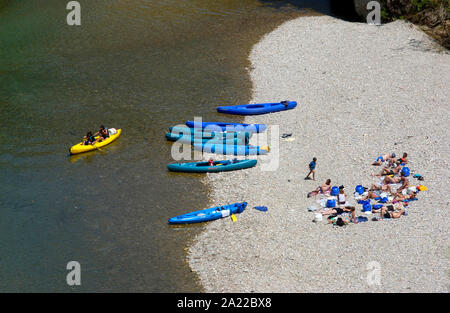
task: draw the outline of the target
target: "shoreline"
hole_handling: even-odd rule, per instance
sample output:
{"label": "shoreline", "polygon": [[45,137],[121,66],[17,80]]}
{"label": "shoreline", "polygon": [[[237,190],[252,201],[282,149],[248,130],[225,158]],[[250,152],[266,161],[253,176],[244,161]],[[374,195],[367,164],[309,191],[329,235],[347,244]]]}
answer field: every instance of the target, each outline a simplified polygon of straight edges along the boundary
{"label": "shoreline", "polygon": [[[245,117],[245,123],[262,123],[279,126],[279,134],[293,133],[291,142],[279,140],[279,168],[275,171],[261,171],[261,165],[247,170],[207,175],[204,182],[210,186],[209,197],[214,205],[248,201],[248,207],[234,223],[229,219],[222,219],[208,224],[189,247],[188,260],[191,269],[196,272],[206,292],[443,292],[449,291],[447,221],[449,167],[445,125],[449,125],[448,111],[450,94],[446,84],[450,77],[450,54],[438,50],[430,38],[411,23],[398,21],[378,27],[342,21],[328,16],[297,18],[286,22],[264,36],[252,49],[249,58],[252,65],[250,74],[253,84],[252,103],[289,99],[298,101],[297,109],[266,115]],[[334,185],[344,185],[351,204],[355,204],[352,194],[356,185],[370,186],[375,180],[369,175],[381,169],[369,165],[379,154],[393,151],[398,155],[408,151],[411,168],[424,175],[428,191],[419,193],[419,201],[413,202],[408,210],[409,215],[398,220],[362,223],[335,228],[325,223],[313,223],[314,214],[306,210],[309,205],[317,205],[314,199],[306,199],[306,194],[329,177]],[[381,265],[381,285],[367,284],[368,264],[374,261]],[[307,164],[314,156],[318,158],[315,182],[302,180],[307,173]],[[270,209],[265,214],[251,208],[263,204]],[[355,205],[359,216],[361,206]],[[411,177],[410,183],[420,184]]]}

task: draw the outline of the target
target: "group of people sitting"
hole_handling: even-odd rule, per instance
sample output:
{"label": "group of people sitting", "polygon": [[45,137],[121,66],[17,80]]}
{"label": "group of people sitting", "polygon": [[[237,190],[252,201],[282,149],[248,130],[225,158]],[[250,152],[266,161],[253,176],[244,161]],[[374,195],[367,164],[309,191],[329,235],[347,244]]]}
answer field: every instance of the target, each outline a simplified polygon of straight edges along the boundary
{"label": "group of people sitting", "polygon": [[109,138],[109,133],[107,129],[106,129],[104,125],[101,125],[99,130],[94,134],[90,131],[88,131],[86,136],[83,137],[83,144],[86,145],[93,145],[97,143],[101,142],[106,139]]}
{"label": "group of people sitting", "polygon": [[[382,203],[369,206],[369,213],[379,214],[379,218],[375,217],[371,220],[394,219],[400,218],[403,215],[407,215],[405,208],[411,200],[417,200],[417,190],[410,190],[409,187],[410,182],[408,178],[411,174],[407,166],[408,162],[408,156],[405,152],[402,157],[397,159],[394,153],[380,155],[372,165],[380,166],[384,166],[380,172],[372,175],[374,177],[380,177],[380,182],[376,184],[372,184],[371,188],[363,188],[364,192],[359,193],[355,192],[359,203],[369,203],[370,200],[379,201]],[[323,195],[327,197],[331,195],[335,196],[336,202],[335,207],[325,208],[316,212],[324,216],[328,216],[329,222],[336,225],[342,226],[351,222],[358,223],[361,218],[368,220],[364,217],[356,218],[356,208],[348,204],[343,186],[339,186],[339,194],[335,191],[332,193],[331,179],[327,179],[323,184],[307,194],[308,198],[318,195]],[[419,175],[413,175],[423,181],[423,178]],[[394,184],[400,186],[394,191]]]}

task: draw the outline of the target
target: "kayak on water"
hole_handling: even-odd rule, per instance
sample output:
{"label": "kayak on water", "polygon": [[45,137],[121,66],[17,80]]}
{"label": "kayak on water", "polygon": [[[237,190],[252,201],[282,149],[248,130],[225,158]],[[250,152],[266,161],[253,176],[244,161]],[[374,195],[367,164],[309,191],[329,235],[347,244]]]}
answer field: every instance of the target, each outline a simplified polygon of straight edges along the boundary
{"label": "kayak on water", "polygon": [[186,224],[204,222],[214,220],[225,217],[229,216],[232,214],[242,213],[245,209],[247,205],[247,202],[242,202],[223,206],[219,206],[202,210],[197,211],[173,217],[168,220],[169,224]]}
{"label": "kayak on water", "polygon": [[266,155],[269,151],[269,146],[263,146],[237,145],[211,144],[207,143],[205,144],[193,143],[194,149],[210,153],[217,153],[227,155]]}
{"label": "kayak on water", "polygon": [[193,128],[200,128],[205,129],[211,131],[243,131],[247,132],[256,133],[264,132],[267,127],[263,124],[248,124],[236,123],[214,122],[202,122],[186,121],[186,126]]}
{"label": "kayak on water", "polygon": [[251,104],[247,104],[232,106],[221,106],[217,107],[217,111],[221,113],[240,115],[254,115],[271,113],[276,112],[293,109],[297,106],[297,102],[293,101],[282,101],[284,102],[272,103]]}
{"label": "kayak on water", "polygon": [[241,138],[233,138],[233,135],[229,138],[221,136],[209,136],[203,135],[203,139],[200,135],[193,135],[195,134],[190,135],[166,133],[165,138],[170,141],[175,141],[181,143],[189,144],[198,143],[207,143],[224,144],[228,144],[232,145],[239,144],[243,145],[247,143]]}
{"label": "kayak on water", "polygon": [[233,162],[229,160],[221,161],[215,161],[213,166],[209,166],[207,162],[178,163],[169,164],[167,168],[171,171],[178,172],[202,173],[213,172],[217,172],[230,171],[244,169],[253,167],[257,164],[257,160],[252,159],[250,160],[237,160]]}
{"label": "kayak on water", "polygon": [[199,128],[193,128],[185,126],[170,126],[169,131],[173,134],[186,134],[190,135],[195,134],[196,136],[205,138],[213,136],[219,137],[218,136],[226,137],[233,136],[236,138],[244,138],[249,139],[253,134],[252,132],[238,131],[224,131],[220,128],[216,131],[209,131],[205,129]]}
{"label": "kayak on water", "polygon": [[[103,141],[96,143],[92,145],[92,144],[85,145],[83,141],[71,147],[69,151],[72,155],[91,151],[96,150],[109,144],[116,140],[121,134],[121,129],[117,129],[117,130],[110,132],[110,134],[108,138],[103,140]],[[98,136],[94,138],[97,140],[100,137]]]}

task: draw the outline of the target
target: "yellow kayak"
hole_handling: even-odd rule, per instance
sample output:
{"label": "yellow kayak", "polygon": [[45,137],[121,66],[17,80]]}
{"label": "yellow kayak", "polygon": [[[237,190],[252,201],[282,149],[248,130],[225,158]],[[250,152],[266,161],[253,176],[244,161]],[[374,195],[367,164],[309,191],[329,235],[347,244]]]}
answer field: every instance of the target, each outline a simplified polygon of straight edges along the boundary
{"label": "yellow kayak", "polygon": [[[89,144],[90,145],[84,145],[83,142],[79,142],[81,143],[75,145],[70,148],[70,154],[77,154],[86,152],[96,150],[109,144],[116,140],[120,135],[121,133],[121,129],[117,129],[117,130],[116,134],[113,134],[109,137],[101,142],[97,143],[93,145]],[[94,138],[98,140],[98,136]]]}

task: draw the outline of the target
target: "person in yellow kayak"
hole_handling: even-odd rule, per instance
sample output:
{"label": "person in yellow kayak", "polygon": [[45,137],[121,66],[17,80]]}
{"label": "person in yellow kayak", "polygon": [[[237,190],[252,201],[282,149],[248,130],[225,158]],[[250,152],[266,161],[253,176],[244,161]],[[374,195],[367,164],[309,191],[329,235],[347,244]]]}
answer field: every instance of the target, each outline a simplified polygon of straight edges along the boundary
{"label": "person in yellow kayak", "polygon": [[106,129],[104,125],[101,125],[99,130],[95,135],[94,133],[94,138],[95,136],[99,136],[99,138],[97,140],[97,142],[101,142],[106,139],[109,138],[109,133],[107,129]]}
{"label": "person in yellow kayak", "polygon": [[83,137],[83,144],[86,145],[92,145],[96,143],[96,141],[95,137],[92,133],[91,131],[88,131],[86,136]]}

